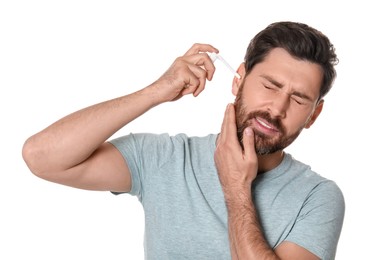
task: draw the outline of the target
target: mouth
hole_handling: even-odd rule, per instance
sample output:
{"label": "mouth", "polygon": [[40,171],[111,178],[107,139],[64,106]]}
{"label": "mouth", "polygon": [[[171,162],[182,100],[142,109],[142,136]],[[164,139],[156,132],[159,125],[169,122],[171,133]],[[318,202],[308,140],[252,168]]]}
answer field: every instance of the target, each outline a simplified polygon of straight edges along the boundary
{"label": "mouth", "polygon": [[253,119],[253,126],[259,131],[267,135],[274,135],[278,133],[279,131],[279,129],[277,127],[270,123],[266,120],[260,117],[256,117],[254,118]]}

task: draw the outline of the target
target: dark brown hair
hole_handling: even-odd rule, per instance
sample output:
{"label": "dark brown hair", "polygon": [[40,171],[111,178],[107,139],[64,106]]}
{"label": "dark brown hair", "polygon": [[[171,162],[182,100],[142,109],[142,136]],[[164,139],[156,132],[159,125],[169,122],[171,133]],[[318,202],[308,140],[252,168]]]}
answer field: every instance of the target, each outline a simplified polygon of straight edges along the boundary
{"label": "dark brown hair", "polygon": [[245,63],[246,73],[249,73],[256,64],[262,62],[268,53],[275,48],[283,48],[294,57],[301,60],[305,60],[321,65],[323,72],[323,79],[320,91],[319,100],[323,98],[330,90],[336,76],[336,72],[334,67],[338,62],[334,47],[326,36],[319,31],[303,23],[289,22],[276,22],[278,23],[273,23],[257,34],[251,41],[247,49],[245,57]]}

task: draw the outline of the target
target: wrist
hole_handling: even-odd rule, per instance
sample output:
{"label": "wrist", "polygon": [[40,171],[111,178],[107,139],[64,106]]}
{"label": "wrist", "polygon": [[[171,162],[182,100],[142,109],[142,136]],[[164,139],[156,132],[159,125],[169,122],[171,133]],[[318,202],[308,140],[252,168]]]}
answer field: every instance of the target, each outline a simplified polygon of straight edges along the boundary
{"label": "wrist", "polygon": [[151,106],[152,107],[159,105],[167,101],[162,95],[159,87],[156,83],[152,83],[152,84],[140,90],[141,94],[147,99]]}
{"label": "wrist", "polygon": [[228,192],[229,191],[224,191],[225,198],[226,202],[228,208],[235,208],[244,207],[249,204],[252,200],[251,187],[250,188],[244,187],[246,188],[235,189]]}

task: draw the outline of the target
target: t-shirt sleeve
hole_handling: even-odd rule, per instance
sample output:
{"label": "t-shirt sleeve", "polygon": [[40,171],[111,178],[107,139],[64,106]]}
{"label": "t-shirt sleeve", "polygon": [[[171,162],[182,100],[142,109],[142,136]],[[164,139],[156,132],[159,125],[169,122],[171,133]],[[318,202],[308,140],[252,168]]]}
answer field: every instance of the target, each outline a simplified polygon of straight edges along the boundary
{"label": "t-shirt sleeve", "polygon": [[[142,160],[139,155],[139,146],[138,142],[133,134],[128,135],[124,136],[111,140],[110,139],[110,143],[114,145],[120,152],[125,160],[129,169],[131,176],[131,181],[132,185],[129,194],[136,196],[141,197],[141,176]],[[115,194],[121,194],[117,193],[113,192]]]}
{"label": "t-shirt sleeve", "polygon": [[322,182],[313,189],[304,203],[302,209],[292,230],[286,240],[297,244],[305,248],[321,258],[322,259],[334,259],[336,253],[337,245],[342,227],[345,209],[345,204],[343,194],[337,185],[332,181]]}
{"label": "t-shirt sleeve", "polygon": [[131,181],[132,185],[129,194],[133,195],[138,197],[141,202],[143,194],[143,187],[150,175],[164,163],[168,160],[173,152],[173,139],[167,134],[136,133],[137,134],[131,134],[114,139],[110,141],[121,153],[126,161],[131,175]]}

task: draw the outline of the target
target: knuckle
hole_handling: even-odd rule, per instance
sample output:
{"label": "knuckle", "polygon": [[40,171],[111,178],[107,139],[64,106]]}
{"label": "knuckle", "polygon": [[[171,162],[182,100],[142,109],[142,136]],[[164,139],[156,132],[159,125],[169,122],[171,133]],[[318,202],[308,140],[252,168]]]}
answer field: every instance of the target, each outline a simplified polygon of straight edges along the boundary
{"label": "knuckle", "polygon": [[198,48],[202,45],[199,43],[194,43],[192,47],[193,48]]}

